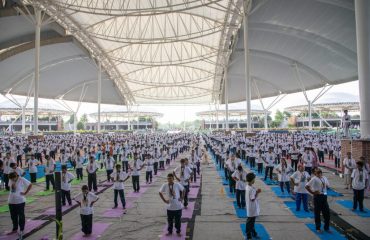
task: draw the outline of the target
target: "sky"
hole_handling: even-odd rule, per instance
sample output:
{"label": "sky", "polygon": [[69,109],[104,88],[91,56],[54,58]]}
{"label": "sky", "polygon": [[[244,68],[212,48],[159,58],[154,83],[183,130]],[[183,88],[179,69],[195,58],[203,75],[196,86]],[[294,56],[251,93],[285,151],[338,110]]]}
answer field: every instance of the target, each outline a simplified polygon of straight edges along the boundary
{"label": "sky", "polygon": [[[196,116],[197,112],[202,111],[215,110],[215,105],[186,105],[188,106],[180,105],[147,105],[145,106],[133,107],[133,111],[137,110],[158,112],[163,114],[163,117],[157,119],[158,122],[163,123],[180,123],[183,121],[192,121],[200,118]],[[356,81],[338,85],[334,85],[326,94],[319,99],[316,103],[323,103],[346,102],[359,101],[359,94],[358,81]],[[307,104],[307,102],[302,92],[296,93],[287,95],[277,104],[270,110],[273,117],[276,110],[284,110],[285,107]],[[97,111],[97,104],[87,103],[82,103],[79,109],[77,116],[79,117],[83,114],[89,114]],[[50,107],[67,110],[54,100],[50,100],[40,99],[40,107]],[[126,107],[122,106],[117,107],[116,105],[101,105],[101,111],[118,110],[126,111]],[[229,109],[246,109],[246,102],[242,102],[229,104]],[[308,91],[307,94],[309,99],[314,99],[321,89],[316,90]],[[252,109],[262,109],[261,105],[259,100],[252,100]],[[0,96],[0,104],[11,104],[9,100],[3,96]],[[275,98],[267,98],[263,100],[264,105],[268,106]],[[76,109],[78,104],[75,102],[66,102],[74,111]],[[23,102],[25,98],[21,97],[17,97],[19,102]],[[33,99],[30,99],[29,106],[33,107]],[[225,109],[224,105],[220,105],[220,109]],[[89,120],[94,121],[91,117]]]}

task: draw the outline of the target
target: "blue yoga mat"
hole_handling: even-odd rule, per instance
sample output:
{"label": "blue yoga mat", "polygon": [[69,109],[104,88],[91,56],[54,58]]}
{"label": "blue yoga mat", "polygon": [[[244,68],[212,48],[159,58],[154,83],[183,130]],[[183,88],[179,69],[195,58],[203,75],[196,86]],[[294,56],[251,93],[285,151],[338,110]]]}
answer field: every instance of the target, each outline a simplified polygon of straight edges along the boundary
{"label": "blue yoga mat", "polygon": [[272,180],[271,181],[268,177],[265,181],[263,176],[262,175],[260,178],[266,185],[277,185],[280,183],[278,181]]}
{"label": "blue yoga mat", "polygon": [[[255,229],[257,233],[257,234],[260,238],[260,240],[270,240],[271,238],[270,236],[262,224],[258,223],[255,224]],[[244,237],[246,236],[246,224],[240,224],[240,227]]]}
{"label": "blue yoga mat", "polygon": [[291,196],[288,192],[287,194],[286,188],[284,193],[282,193],[280,187],[276,186],[277,187],[271,187],[271,190],[280,198],[291,198]]}
{"label": "blue yoga mat", "polygon": [[[44,171],[45,167],[44,165],[39,165],[37,166],[37,170],[36,179],[38,179],[44,177],[45,175]],[[29,182],[30,180],[30,178],[29,169],[26,169],[25,172],[25,176],[24,176]],[[55,171],[61,171],[61,164],[60,162],[56,162],[56,166]],[[68,161],[67,166],[68,170],[69,169],[73,167]]]}
{"label": "blue yoga mat", "polygon": [[304,211],[303,206],[301,203],[301,207],[300,211],[296,211],[296,202],[292,201],[284,201],[284,203],[288,208],[296,217],[301,218],[314,218],[314,215],[312,211],[308,212]]}
{"label": "blue yoga mat", "polygon": [[235,202],[234,200],[233,204],[236,214],[239,218],[245,218],[247,217],[247,213],[245,208],[243,209],[238,208],[236,200]]}
{"label": "blue yoga mat", "polygon": [[354,211],[352,211],[353,203],[351,200],[337,200],[336,202],[344,207],[348,209],[354,213],[361,217],[365,217],[366,218],[370,217],[370,210],[366,208],[363,209],[367,212],[366,213],[360,212],[359,209],[358,209]]}
{"label": "blue yoga mat", "polygon": [[344,195],[342,194],[337,192],[330,188],[328,188],[327,193],[328,196],[336,197],[340,197]]}
{"label": "blue yoga mat", "polygon": [[340,234],[337,230],[331,227],[330,226],[330,231],[331,229],[332,233],[330,233],[323,231],[323,233],[317,233],[316,230],[315,224],[309,223],[305,225],[313,232],[314,232],[317,237],[323,240],[344,240],[346,239],[344,235]]}

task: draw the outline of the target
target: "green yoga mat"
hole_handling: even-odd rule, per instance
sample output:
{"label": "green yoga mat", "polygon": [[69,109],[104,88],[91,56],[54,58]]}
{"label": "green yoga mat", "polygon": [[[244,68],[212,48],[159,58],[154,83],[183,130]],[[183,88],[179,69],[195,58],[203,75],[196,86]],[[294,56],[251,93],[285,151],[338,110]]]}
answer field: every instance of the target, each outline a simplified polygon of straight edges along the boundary
{"label": "green yoga mat", "polygon": [[46,182],[45,177],[42,177],[36,180],[37,183],[45,182],[45,180]]}
{"label": "green yoga mat", "polygon": [[74,180],[70,183],[73,185],[77,185],[81,183],[81,180],[73,179]]}
{"label": "green yoga mat", "polygon": [[[1,206],[0,207],[0,213],[2,213],[9,212],[9,206],[7,205],[3,205]],[[26,200],[26,204],[28,204],[33,202],[37,199],[32,197],[27,197]]]}
{"label": "green yoga mat", "polygon": [[1,190],[0,192],[0,196],[4,195],[8,195],[9,193],[9,191]]}
{"label": "green yoga mat", "polygon": [[38,196],[48,196],[54,194],[54,191],[49,191],[51,190],[47,191],[41,191],[36,193],[35,195]]}

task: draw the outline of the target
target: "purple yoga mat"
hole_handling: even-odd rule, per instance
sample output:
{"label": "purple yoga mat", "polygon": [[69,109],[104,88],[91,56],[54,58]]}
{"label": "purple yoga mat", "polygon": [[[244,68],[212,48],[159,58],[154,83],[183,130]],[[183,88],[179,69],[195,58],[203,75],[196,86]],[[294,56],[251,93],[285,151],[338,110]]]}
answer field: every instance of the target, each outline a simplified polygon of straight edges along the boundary
{"label": "purple yoga mat", "polygon": [[114,185],[113,184],[113,182],[108,182],[106,181],[100,185],[107,187]]}
{"label": "purple yoga mat", "polygon": [[[50,208],[45,211],[42,215],[55,215],[55,207],[51,208]],[[72,204],[72,206],[66,205],[67,206],[62,206],[62,212],[64,212],[69,209],[77,205],[78,204]]]}
{"label": "purple yoga mat", "polygon": [[[26,234],[39,227],[47,221],[44,220],[27,220],[25,225],[24,234]],[[10,235],[8,235],[6,234],[10,232],[5,232],[0,235],[0,240],[13,240],[18,239],[18,233],[14,233]]]}
{"label": "purple yoga mat", "polygon": [[86,237],[82,236],[85,235],[81,232],[78,233],[71,237],[73,238],[70,239],[75,240],[85,240],[83,239],[95,240],[101,237],[102,234],[106,231],[110,224],[108,223],[103,223],[95,222],[97,223],[93,223],[92,233],[90,236]]}
{"label": "purple yoga mat", "polygon": [[128,194],[127,193],[127,197],[132,198],[138,198],[142,196],[142,195],[146,190],[141,187],[140,190],[140,192],[132,192]]}
{"label": "purple yoga mat", "polygon": [[183,208],[182,213],[182,218],[188,218],[188,219],[192,218],[192,217],[194,210],[195,206],[195,202],[189,202],[187,208],[188,209]]}
{"label": "purple yoga mat", "polygon": [[[122,216],[126,210],[122,209],[120,205],[119,206],[119,207],[115,209],[110,209],[106,210],[103,214],[103,217],[110,217],[117,218]],[[133,206],[134,205],[130,202],[126,202],[126,209],[132,208]]]}
{"label": "purple yoga mat", "polygon": [[161,238],[159,239],[164,240],[184,240],[186,239],[186,235],[187,223],[181,223],[181,234],[183,234],[179,237],[177,236],[175,227],[174,226],[173,233],[173,234],[169,236],[166,236],[167,230],[167,225],[163,228],[163,232]]}
{"label": "purple yoga mat", "polygon": [[188,197],[191,198],[196,198],[198,194],[199,190],[199,188],[190,188],[190,190],[188,194]]}

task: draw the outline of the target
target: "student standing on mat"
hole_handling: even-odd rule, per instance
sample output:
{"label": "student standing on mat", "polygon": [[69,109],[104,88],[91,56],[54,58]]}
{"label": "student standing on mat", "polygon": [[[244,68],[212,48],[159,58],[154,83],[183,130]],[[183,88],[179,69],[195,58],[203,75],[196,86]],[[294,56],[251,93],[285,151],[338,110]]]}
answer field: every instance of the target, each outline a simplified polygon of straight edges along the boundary
{"label": "student standing on mat", "polygon": [[124,171],[121,171],[121,165],[119,164],[115,165],[116,169],[111,175],[111,178],[114,183],[113,187],[114,191],[114,205],[113,209],[114,209],[118,207],[118,195],[119,195],[123,209],[125,209],[126,205],[125,197],[124,192],[124,183],[128,178],[129,180],[129,174]]}
{"label": "student standing on mat", "polygon": [[31,157],[32,158],[28,160],[28,166],[30,177],[31,183],[36,183],[37,179],[37,174],[38,170],[37,167],[39,163],[39,161],[35,159],[34,154],[32,154]]}
{"label": "student standing on mat", "polygon": [[115,160],[113,156],[111,155],[109,155],[104,162],[105,168],[106,168],[107,180],[109,183],[111,180],[111,174],[113,171],[115,163]]}
{"label": "student standing on mat", "polygon": [[85,159],[84,156],[81,156],[79,151],[77,152],[76,161],[76,170],[77,180],[81,180],[82,182],[83,178],[83,164]]}
{"label": "student standing on mat", "polygon": [[278,173],[278,180],[280,184],[280,188],[282,193],[284,193],[284,184],[286,187],[286,189],[289,195],[290,191],[290,181],[289,176],[293,171],[293,169],[287,163],[285,158],[282,158],[280,164],[275,167],[277,168],[275,168]]}
{"label": "student standing on mat", "polygon": [[305,171],[309,173],[311,176],[312,171],[313,161],[313,155],[310,150],[309,148],[306,148],[305,152],[302,157],[303,162],[305,167]]}
{"label": "student standing on mat", "polygon": [[146,184],[150,184],[152,183],[153,173],[153,169],[154,161],[150,154],[147,154],[145,158],[146,160],[145,159],[146,171]]}
{"label": "student standing on mat", "polygon": [[25,226],[25,212],[24,214],[26,198],[25,197],[28,193],[32,187],[32,185],[29,181],[24,178],[19,176],[15,171],[9,174],[9,180],[10,191],[9,195],[8,200],[9,209],[13,226],[12,231],[8,234],[12,234],[18,231],[18,224],[19,226],[19,239],[23,239],[23,233]]}
{"label": "student standing on mat", "polygon": [[[188,194],[190,190],[189,182],[192,174],[192,171],[190,167],[186,166],[186,159],[181,159],[180,162],[181,165],[178,167],[174,169],[173,174],[174,176],[180,183],[184,188],[184,208],[186,209],[188,205]],[[179,172],[180,177],[177,176],[177,172]]]}
{"label": "student standing on mat", "polygon": [[9,175],[11,171],[10,164],[11,163],[16,163],[14,159],[12,158],[11,157],[10,153],[6,153],[6,157],[3,160],[3,177],[5,185],[6,190],[8,191],[10,190],[9,185]]}
{"label": "student standing on mat", "polygon": [[367,187],[368,178],[368,174],[366,170],[364,168],[364,163],[361,161],[356,162],[357,168],[353,170],[351,177],[352,179],[352,186],[354,195],[353,198],[353,206],[352,211],[358,210],[357,209],[358,204],[359,206],[360,212],[366,212],[364,209],[363,203],[364,197],[364,191]]}
{"label": "student standing on mat", "polygon": [[294,172],[290,177],[292,183],[294,187],[294,190],[293,190],[296,195],[295,199],[296,201],[296,211],[300,211],[301,203],[303,203],[303,207],[304,211],[308,212],[308,203],[307,201],[308,193],[305,187],[310,178],[310,176],[305,170],[304,172],[304,168],[302,164],[298,164],[298,171]]}
{"label": "student standing on mat", "polygon": [[268,174],[272,182],[272,175],[274,167],[275,159],[276,159],[276,155],[272,152],[273,148],[271,146],[268,151],[265,155],[264,157],[266,165],[265,170],[265,176],[264,181],[268,180],[267,179]]}
{"label": "student standing on mat", "polygon": [[232,178],[236,181],[236,196],[237,204],[239,208],[245,208],[246,203],[245,202],[245,197],[246,183],[246,179],[247,173],[240,164],[237,168],[237,170],[232,174]]}
{"label": "student standing on mat", "polygon": [[93,206],[96,201],[98,201],[99,197],[93,193],[89,191],[88,187],[87,185],[83,185],[81,189],[82,191],[81,193],[74,197],[74,200],[79,204],[80,208],[80,213],[82,229],[81,229],[85,236],[89,236],[92,232],[93,218],[93,212],[94,214]]}
{"label": "student standing on mat", "polygon": [[97,177],[96,173],[98,169],[98,165],[96,162],[94,157],[90,155],[89,162],[86,167],[86,171],[88,175],[88,187],[89,191],[94,190],[94,192],[97,192],[98,188],[97,187]]}
{"label": "student standing on mat", "polygon": [[173,225],[174,221],[177,235],[181,237],[181,226],[182,206],[182,202],[184,195],[184,187],[178,183],[174,183],[174,175],[170,173],[167,175],[167,179],[168,183],[163,184],[159,190],[159,194],[163,202],[167,204],[167,211],[168,231],[167,236],[172,235],[173,229]]}
{"label": "student standing on mat", "polygon": [[244,239],[249,240],[253,238],[251,237],[258,238],[259,238],[257,233],[255,229],[255,223],[256,217],[258,217],[260,213],[260,209],[258,195],[261,193],[261,189],[256,189],[253,185],[255,182],[256,175],[253,173],[248,173],[246,177],[247,183],[246,190],[245,195],[246,193],[246,210],[247,214],[246,229],[246,238]]}
{"label": "student standing on mat", "polygon": [[55,161],[48,155],[45,156],[46,161],[44,171],[45,173],[46,187],[45,191],[49,191],[50,187],[50,183],[52,184],[53,190],[54,192],[55,186],[54,179]]}
{"label": "student standing on mat", "polygon": [[132,172],[131,174],[132,176],[132,181],[134,192],[139,192],[140,190],[140,172],[141,170],[144,166],[143,162],[139,159],[137,154],[134,154],[133,166],[129,166]]}
{"label": "student standing on mat", "polygon": [[241,165],[241,160],[236,158],[235,154],[233,153],[230,158],[226,162],[226,164],[225,164],[228,171],[229,181],[229,189],[230,193],[235,193],[236,185],[236,183],[232,175],[237,169],[237,167]]}
{"label": "student standing on mat", "polygon": [[24,177],[26,173],[19,167],[18,167],[16,163],[10,163],[10,170],[9,174],[12,172],[16,172],[19,176]]}
{"label": "student standing on mat", "polygon": [[345,189],[350,189],[351,187],[351,176],[352,172],[356,167],[356,161],[352,158],[351,153],[352,152],[347,152],[347,157],[344,159],[343,163],[344,169],[344,173]]}
{"label": "student standing on mat", "polygon": [[257,170],[258,174],[262,174],[263,170],[263,157],[262,150],[260,149],[258,150],[257,161]]}
{"label": "student standing on mat", "polygon": [[325,176],[322,176],[322,169],[317,168],[314,173],[315,176],[307,183],[305,187],[308,192],[313,195],[314,209],[315,223],[317,232],[320,233],[322,232],[321,227],[321,220],[320,215],[322,212],[324,219],[324,231],[331,232],[329,228],[330,220],[330,211],[329,206],[327,200],[327,189],[329,186],[329,182]]}
{"label": "student standing on mat", "polygon": [[75,177],[73,174],[67,171],[67,165],[63,165],[61,166],[62,174],[62,181],[61,185],[62,199],[62,205],[65,206],[66,204],[66,200],[67,200],[70,207],[72,204],[70,192],[71,187],[71,183]]}

